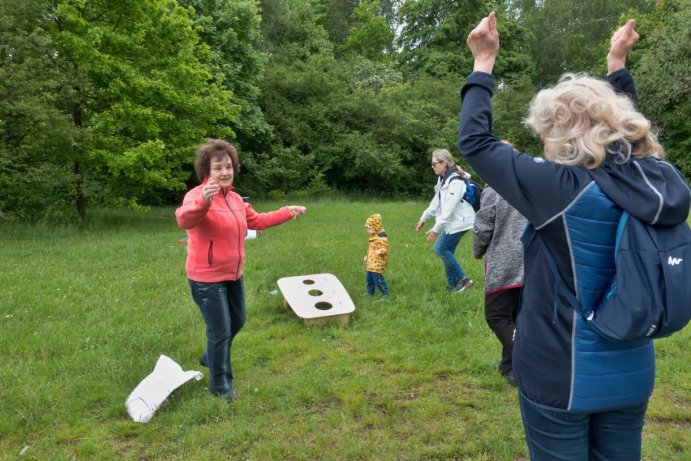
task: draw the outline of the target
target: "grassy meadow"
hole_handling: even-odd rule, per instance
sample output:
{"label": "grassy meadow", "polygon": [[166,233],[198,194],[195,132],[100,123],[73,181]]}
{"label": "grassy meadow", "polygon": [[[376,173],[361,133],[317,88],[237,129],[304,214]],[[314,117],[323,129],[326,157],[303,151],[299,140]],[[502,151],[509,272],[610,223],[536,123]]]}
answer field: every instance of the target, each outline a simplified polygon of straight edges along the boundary
{"label": "grassy meadow", "polygon": [[[308,206],[306,216],[266,231],[246,243],[245,283],[249,321],[233,345],[233,364],[239,400],[231,405],[209,395],[207,371],[196,362],[205,347],[204,322],[190,295],[184,272],[185,247],[177,242],[185,234],[176,227],[173,208],[155,209],[145,214],[116,211],[94,211],[83,227],[3,227],[0,257],[0,459],[45,460],[487,460],[527,460],[516,391],[494,369],[501,348],[483,319],[482,262],[471,259],[471,235],[464,236],[456,254],[476,285],[466,293],[447,293],[442,264],[414,228],[425,202],[366,202],[294,200],[255,203],[256,210],[267,211],[289,202]],[[657,382],[644,429],[643,458],[649,460],[691,460],[691,327],[673,337],[657,341]],[[357,306],[349,324],[306,327],[273,292],[280,277],[328,272],[337,275]],[[125,398],[153,368],[161,353],[205,375],[203,381],[191,381],[176,390],[148,424],[134,423],[126,413]],[[362,260],[366,250],[365,218],[375,212],[381,213],[390,239],[391,256],[386,278],[393,294],[387,299],[365,297],[365,274]]]}

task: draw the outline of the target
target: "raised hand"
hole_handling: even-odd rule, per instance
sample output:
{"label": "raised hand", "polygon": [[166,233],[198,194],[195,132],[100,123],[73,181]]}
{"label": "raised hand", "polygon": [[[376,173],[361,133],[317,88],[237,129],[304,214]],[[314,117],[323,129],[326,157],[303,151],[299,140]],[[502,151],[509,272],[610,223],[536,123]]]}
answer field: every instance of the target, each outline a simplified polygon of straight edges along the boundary
{"label": "raised hand", "polygon": [[483,18],[480,22],[469,34],[466,41],[467,45],[474,57],[474,71],[478,71],[491,73],[493,68],[496,56],[500,46],[498,33],[496,23],[496,12],[491,12],[487,17]]}
{"label": "raised hand", "polygon": [[209,179],[207,183],[203,186],[202,191],[202,195],[209,204],[213,202],[214,196],[218,194],[220,190],[220,186],[212,179]]}
{"label": "raised hand", "polygon": [[628,53],[639,39],[639,35],[634,29],[636,22],[634,19],[629,19],[627,23],[618,29],[611,38],[610,43],[610,49],[607,56],[608,74],[625,67],[626,57]]}

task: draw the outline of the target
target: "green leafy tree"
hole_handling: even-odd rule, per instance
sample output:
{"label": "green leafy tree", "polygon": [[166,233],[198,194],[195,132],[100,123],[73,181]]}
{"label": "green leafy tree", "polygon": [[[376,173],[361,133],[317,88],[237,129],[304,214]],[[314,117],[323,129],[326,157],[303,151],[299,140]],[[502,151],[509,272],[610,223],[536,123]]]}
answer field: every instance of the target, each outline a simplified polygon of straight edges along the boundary
{"label": "green leafy tree", "polygon": [[637,29],[641,35],[641,39],[631,57],[630,62],[636,81],[642,112],[654,121],[660,130],[660,139],[664,144],[668,159],[683,171],[687,178],[691,178],[691,76],[688,71],[691,60],[691,3],[684,0],[662,0],[657,3],[655,10],[648,14],[633,14],[637,19]]}
{"label": "green leafy tree", "polygon": [[[134,199],[144,191],[155,189],[176,190],[183,188],[188,174],[183,166],[189,163],[191,148],[206,135],[232,136],[232,131],[218,122],[230,120],[238,111],[230,102],[231,92],[223,90],[217,77],[210,72],[208,65],[210,55],[208,47],[200,41],[190,17],[190,11],[182,8],[173,0],[92,0],[84,3],[64,1],[56,6],[55,19],[46,24],[54,38],[60,66],[66,77],[62,109],[69,112],[79,135],[72,154],[78,176],[88,169],[98,170],[109,184],[115,196]],[[77,189],[78,206],[83,192]],[[80,215],[84,215],[85,207],[79,206]]]}
{"label": "green leafy tree", "polygon": [[[24,83],[14,80],[13,93],[30,92],[31,87],[40,87],[41,107],[46,108],[48,116],[58,119],[54,141],[40,135],[5,144],[5,151],[16,152],[28,151],[30,156],[43,150],[50,151],[50,161],[62,167],[68,164],[72,179],[70,190],[78,215],[85,216],[88,202],[118,201],[135,206],[156,191],[170,191],[184,188],[193,147],[207,135],[232,137],[233,131],[221,123],[236,118],[237,108],[230,102],[231,92],[223,89],[220,80],[209,69],[210,51],[200,40],[190,17],[191,12],[181,7],[173,0],[72,0],[29,2],[32,8],[22,8],[19,0],[2,0],[5,15],[18,18],[11,25],[15,28],[5,32],[8,53],[2,58],[27,72],[34,72],[32,81]],[[40,121],[35,113],[25,112],[25,122],[31,124]],[[15,47],[27,53],[20,56],[14,52]],[[3,113],[3,124],[7,121],[10,113]]]}
{"label": "green leafy tree", "polygon": [[494,74],[501,79],[511,79],[527,72],[532,72],[528,43],[529,35],[516,18],[516,12],[510,9],[508,2],[487,0],[404,0],[398,11],[401,31],[396,43],[400,49],[399,61],[411,76],[423,73],[435,76],[439,76],[447,74],[465,76],[472,70],[472,56],[466,45],[467,34],[476,26],[478,22],[492,10],[496,10],[500,16],[499,26],[502,39],[501,59],[498,59]]}
{"label": "green leafy tree", "polygon": [[468,1],[448,0],[404,0],[398,11],[401,28],[397,41],[400,63],[414,73],[425,73],[435,76],[450,74],[464,75],[471,69],[472,57],[465,44],[466,35],[478,21],[492,9],[492,3],[486,0],[472,0]]}
{"label": "green leafy tree", "polygon": [[72,169],[62,161],[58,153],[68,151],[72,145],[72,123],[69,116],[58,109],[58,97],[56,93],[60,80],[60,72],[54,67],[54,57],[43,49],[45,44],[50,42],[50,36],[44,29],[35,26],[36,18],[49,7],[48,2],[27,2],[19,0],[0,0],[0,221],[25,220],[39,216],[50,217],[69,215],[73,208],[71,198],[74,187]]}
{"label": "green leafy tree", "polygon": [[261,0],[261,29],[264,40],[263,45],[270,54],[272,61],[280,60],[285,62],[289,62],[295,59],[307,59],[310,55],[324,51],[332,52],[333,46],[325,29],[319,24],[311,0]]}
{"label": "green leafy tree", "polygon": [[232,94],[231,102],[238,106],[240,113],[227,122],[235,132],[235,142],[241,150],[250,152],[265,151],[270,145],[272,138],[271,127],[266,123],[259,104],[259,81],[262,76],[267,56],[260,51],[262,40],[260,25],[261,20],[258,3],[254,0],[179,0],[180,4],[186,7],[193,7],[195,12],[195,21],[201,28],[201,38],[211,49],[211,63],[214,73],[221,76],[223,87],[231,90]]}
{"label": "green leafy tree", "polygon": [[538,138],[528,129],[524,126],[523,121],[527,113],[530,101],[536,92],[532,84],[529,74],[525,74],[508,84],[501,82],[494,92],[492,101],[493,113],[493,128],[496,135],[502,139],[508,141],[518,150],[537,156],[542,155],[543,147]]}
{"label": "green leafy tree", "polygon": [[592,72],[599,67],[603,60],[601,44],[608,39],[621,14],[631,8],[639,8],[642,12],[654,6],[655,0],[612,0],[604,2],[600,0],[513,0],[513,6],[521,23],[531,32],[529,44],[531,59],[535,66],[534,83],[538,88],[550,84],[554,84],[564,72]]}
{"label": "green leafy tree", "polygon": [[329,41],[336,47],[342,45],[346,39],[350,29],[354,24],[354,19],[353,14],[363,0],[314,0],[312,3],[317,24],[323,28],[328,35]]}
{"label": "green leafy tree", "polygon": [[354,11],[352,15],[354,23],[350,29],[348,35],[340,49],[345,53],[356,54],[375,61],[389,59],[392,51],[394,35],[386,18],[381,14],[379,5],[373,2],[364,1]]}

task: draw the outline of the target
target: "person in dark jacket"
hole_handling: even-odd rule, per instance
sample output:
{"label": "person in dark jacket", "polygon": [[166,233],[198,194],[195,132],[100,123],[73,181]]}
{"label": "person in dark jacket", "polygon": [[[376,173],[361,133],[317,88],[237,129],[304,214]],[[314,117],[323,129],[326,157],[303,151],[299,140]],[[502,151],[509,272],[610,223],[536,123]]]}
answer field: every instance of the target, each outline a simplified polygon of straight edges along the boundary
{"label": "person in dark jacket", "polygon": [[525,281],[517,319],[513,356],[513,365],[526,439],[532,460],[640,460],[642,426],[655,375],[655,354],[652,340],[613,343],[595,333],[559,290],[540,243],[548,248],[562,277],[584,306],[596,305],[614,273],[614,251],[616,227],[623,209],[646,223],[670,226],[685,221],[688,215],[691,196],[687,182],[676,168],[664,161],[664,151],[652,131],[650,122],[636,110],[636,92],[632,77],[625,67],[625,58],[638,39],[632,19],[613,34],[607,59],[608,73],[605,81],[582,75],[567,75],[554,87],[540,91],[532,102],[526,122],[544,142],[544,158],[528,156],[505,144],[492,133],[492,111],[490,99],[496,82],[491,74],[499,47],[495,13],[489,14],[468,36],[467,43],[474,57],[474,67],[461,92],[462,103],[457,146],[475,171],[530,222],[523,236]]}
{"label": "person in dark jacket", "polygon": [[523,281],[522,245],[520,239],[526,226],[526,219],[491,187],[487,185],[481,194],[481,207],[476,214],[473,232],[473,254],[476,259],[485,259],[484,301],[486,322],[502,345],[502,358],[498,365],[498,369],[511,385],[515,385],[512,362],[513,339],[515,328],[515,322]]}

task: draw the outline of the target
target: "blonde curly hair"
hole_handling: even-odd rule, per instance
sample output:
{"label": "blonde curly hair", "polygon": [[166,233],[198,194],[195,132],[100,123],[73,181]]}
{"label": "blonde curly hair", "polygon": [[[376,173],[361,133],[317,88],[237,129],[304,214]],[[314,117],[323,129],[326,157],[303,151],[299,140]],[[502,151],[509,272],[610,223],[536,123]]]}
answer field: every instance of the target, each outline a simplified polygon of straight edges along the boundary
{"label": "blonde curly hair", "polygon": [[626,161],[632,155],[639,158],[651,156],[664,160],[665,152],[651,128],[651,124],[634,106],[633,102],[626,96],[616,94],[607,82],[581,74],[565,74],[555,87],[542,90],[533,98],[524,124],[540,136],[544,144],[545,158],[562,164],[584,166],[590,169],[598,168],[603,162],[610,148],[616,143],[620,161]]}

